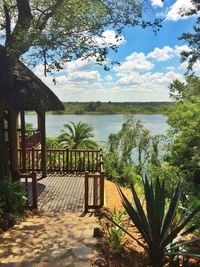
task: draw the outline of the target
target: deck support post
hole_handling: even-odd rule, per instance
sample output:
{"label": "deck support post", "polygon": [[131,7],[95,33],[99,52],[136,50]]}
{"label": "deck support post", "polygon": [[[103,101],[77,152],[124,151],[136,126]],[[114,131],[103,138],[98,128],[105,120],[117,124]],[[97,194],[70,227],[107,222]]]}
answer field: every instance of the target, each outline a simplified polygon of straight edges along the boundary
{"label": "deck support post", "polygon": [[33,207],[34,209],[38,209],[38,205],[37,192],[37,179],[36,174],[34,171],[32,174],[32,193],[33,203]]}
{"label": "deck support post", "polygon": [[41,162],[42,178],[43,178],[47,176],[46,155],[46,133],[45,116],[45,112],[41,112],[39,113],[38,114],[39,118],[37,119],[40,121],[39,125],[38,125],[40,129],[41,141]]}
{"label": "deck support post", "polygon": [[88,201],[89,191],[88,193],[89,189],[89,173],[87,170],[85,173],[85,197],[84,195],[85,199],[84,198],[85,201],[84,210],[87,214],[88,210],[88,203],[89,205]]}
{"label": "deck support post", "polygon": [[25,115],[24,111],[22,111],[20,112],[21,128],[21,143],[22,159],[22,172],[26,172],[26,146],[25,141],[26,143],[25,139],[26,141],[25,136]]}
{"label": "deck support post", "polygon": [[10,169],[12,178],[13,180],[17,180],[19,178],[18,176],[19,172],[18,167],[18,145],[17,128],[17,124],[18,112],[11,109],[9,109],[8,112],[8,127],[9,145],[10,165]]}
{"label": "deck support post", "polygon": [[100,205],[101,207],[104,206],[104,171],[100,172]]}

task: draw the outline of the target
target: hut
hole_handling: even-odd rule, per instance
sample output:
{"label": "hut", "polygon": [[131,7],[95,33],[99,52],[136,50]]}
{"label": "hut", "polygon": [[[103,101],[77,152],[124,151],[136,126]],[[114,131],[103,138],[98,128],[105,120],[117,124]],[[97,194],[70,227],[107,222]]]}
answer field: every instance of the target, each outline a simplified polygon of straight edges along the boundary
{"label": "hut", "polygon": [[[61,110],[65,109],[63,105],[56,95],[43,83],[36,75],[21,62],[17,62],[14,72],[14,86],[12,94],[9,99],[9,103],[6,107],[5,119],[7,120],[8,141],[9,155],[10,170],[12,174],[18,173],[18,150],[19,144],[18,135],[18,131],[20,131],[21,139],[22,158],[23,172],[27,171],[26,170],[26,147],[25,124],[25,111],[34,111],[37,113],[38,129],[37,136],[41,137],[40,138],[41,148],[41,160],[42,176],[45,177],[46,175],[46,143],[45,116],[45,112],[50,111]],[[18,129],[18,118],[20,115],[21,127],[22,128]]]}

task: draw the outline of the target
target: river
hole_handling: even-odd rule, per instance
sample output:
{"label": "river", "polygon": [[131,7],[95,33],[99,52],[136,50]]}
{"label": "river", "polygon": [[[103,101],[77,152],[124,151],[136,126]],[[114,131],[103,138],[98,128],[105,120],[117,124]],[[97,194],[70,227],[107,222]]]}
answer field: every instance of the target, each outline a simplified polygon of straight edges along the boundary
{"label": "river", "polygon": [[[63,115],[46,115],[46,132],[48,137],[53,137],[57,136],[61,134],[61,129],[63,129],[63,125],[71,121],[75,122],[82,121],[88,123],[94,127],[94,139],[99,142],[107,141],[108,136],[112,133],[116,132],[120,129],[125,117],[124,115],[71,115],[65,114]],[[165,134],[167,129],[168,129],[167,118],[166,116],[159,114],[136,114],[134,116],[136,120],[140,120],[144,126],[148,129],[152,135]],[[37,124],[36,115],[26,115],[26,122],[29,122],[33,124],[34,128],[37,128]]]}

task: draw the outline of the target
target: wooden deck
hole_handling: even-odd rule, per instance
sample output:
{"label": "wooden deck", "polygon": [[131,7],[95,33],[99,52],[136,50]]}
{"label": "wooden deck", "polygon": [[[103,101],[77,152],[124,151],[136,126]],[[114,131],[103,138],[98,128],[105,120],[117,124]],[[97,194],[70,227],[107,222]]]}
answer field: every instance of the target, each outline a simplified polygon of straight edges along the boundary
{"label": "wooden deck", "polygon": [[[47,177],[38,181],[37,185],[38,201],[38,210],[43,212],[62,211],[74,211],[82,212],[84,209],[84,176],[66,175],[60,175],[56,174],[54,175],[50,175]],[[93,194],[92,190],[92,186],[90,184],[89,193],[89,199],[91,199]],[[32,190],[29,190],[29,196],[31,200],[30,191]]]}

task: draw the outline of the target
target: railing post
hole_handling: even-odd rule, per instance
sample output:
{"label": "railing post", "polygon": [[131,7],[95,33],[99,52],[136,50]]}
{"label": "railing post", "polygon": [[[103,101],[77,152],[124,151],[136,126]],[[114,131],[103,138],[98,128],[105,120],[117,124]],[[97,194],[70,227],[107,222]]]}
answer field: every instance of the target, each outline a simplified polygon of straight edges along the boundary
{"label": "railing post", "polygon": [[94,206],[97,206],[98,201],[97,199],[98,195],[97,197],[98,189],[98,178],[97,177],[93,177],[93,202]]}
{"label": "railing post", "polygon": [[85,173],[85,205],[84,209],[85,207],[85,212],[88,212],[88,199],[89,193],[88,195],[89,191],[88,193],[89,187],[89,173],[87,170]]}
{"label": "railing post", "polygon": [[32,147],[31,151],[32,165],[32,170],[34,173],[35,167],[35,158],[34,147]]}
{"label": "railing post", "polygon": [[102,172],[104,171],[100,172],[100,206],[102,207],[104,204],[104,172]]}
{"label": "railing post", "polygon": [[36,174],[34,171],[32,174],[32,195],[33,207],[34,209],[38,209],[37,194],[37,179]]}
{"label": "railing post", "polygon": [[21,151],[20,151],[22,159],[22,171],[25,172],[26,170],[26,145],[25,130],[25,116],[24,111],[22,111],[20,112],[21,120]]}
{"label": "railing post", "polygon": [[68,172],[69,168],[69,149],[67,146],[66,151],[66,172]]}
{"label": "railing post", "polygon": [[26,202],[27,208],[29,205],[29,200],[28,195],[29,197],[28,190],[28,179],[29,178],[25,177],[25,183],[26,197],[27,198]]}

